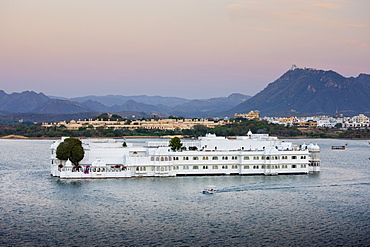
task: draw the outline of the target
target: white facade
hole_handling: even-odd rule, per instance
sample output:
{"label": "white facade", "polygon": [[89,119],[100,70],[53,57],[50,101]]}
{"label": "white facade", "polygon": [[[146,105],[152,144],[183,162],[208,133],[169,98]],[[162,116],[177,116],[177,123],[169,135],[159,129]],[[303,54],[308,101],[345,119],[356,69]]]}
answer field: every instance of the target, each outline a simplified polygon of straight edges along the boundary
{"label": "white facade", "polygon": [[301,122],[306,122],[311,121],[317,123],[317,127],[325,127],[332,128],[336,127],[336,124],[341,124],[343,129],[352,128],[370,128],[370,118],[363,114],[359,114],[359,115],[351,117],[334,117],[326,116],[304,117],[293,117],[289,118],[267,117],[262,118],[270,123],[281,124],[287,126],[288,124],[292,126],[294,123]]}
{"label": "white facade", "polygon": [[85,155],[78,168],[74,168],[70,161],[61,161],[56,158],[56,150],[62,140],[54,142],[51,147],[51,175],[63,178],[112,178],[158,176],[214,175],[267,175],[290,174],[302,174],[320,171],[319,147],[315,144],[295,146],[290,142],[281,141],[266,134],[253,134],[249,132],[247,136],[242,136],[232,139],[209,134],[196,140],[182,140],[187,151],[172,151],[168,145],[169,141],[148,141],[143,145],[138,145],[134,143],[127,143],[127,147],[123,147],[122,141],[87,139],[82,140]]}
{"label": "white facade", "polygon": [[151,119],[150,121],[144,120],[134,120],[129,123],[125,121],[97,120],[87,119],[89,120],[77,120],[79,121],[72,120],[68,122],[67,121],[63,121],[56,123],[43,123],[42,126],[47,128],[64,126],[68,129],[72,130],[76,130],[82,128],[86,128],[93,129],[100,128],[109,129],[107,128],[116,129],[120,129],[124,128],[129,129],[165,129],[169,130],[182,129],[192,129],[196,125],[201,125],[205,126],[209,128],[213,128],[217,126],[221,126],[230,122],[226,120],[213,121],[205,119],[161,119],[157,120]]}

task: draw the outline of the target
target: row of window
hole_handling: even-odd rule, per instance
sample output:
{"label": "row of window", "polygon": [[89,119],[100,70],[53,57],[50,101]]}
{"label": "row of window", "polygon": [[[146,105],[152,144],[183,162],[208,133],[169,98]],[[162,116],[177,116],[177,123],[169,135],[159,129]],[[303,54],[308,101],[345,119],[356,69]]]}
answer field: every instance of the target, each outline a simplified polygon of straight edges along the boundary
{"label": "row of window", "polygon": [[318,162],[312,162],[308,165],[311,166],[318,166],[316,167],[320,166],[320,163]]}
{"label": "row of window", "polygon": [[122,171],[131,170],[131,168],[126,168],[122,169],[116,168],[91,168],[85,169],[87,168],[81,168],[77,169],[68,167],[62,167],[64,168],[59,168],[59,171],[64,171],[81,172],[115,172],[120,172]]}
{"label": "row of window", "polygon": [[[243,160],[249,160],[253,158],[253,160],[279,160],[280,158],[279,156],[250,156],[252,157],[248,156],[244,156]],[[289,156],[281,156],[281,160],[282,159],[288,159]],[[291,156],[291,159],[298,159],[298,156]],[[306,156],[300,156],[300,159],[306,159]]]}
{"label": "row of window", "polygon": [[[151,157],[151,161],[155,161],[153,160],[158,161],[172,161],[172,157]],[[174,157],[173,160],[178,160],[178,157]]]}
{"label": "row of window", "polygon": [[[257,160],[279,160],[280,158],[279,156],[244,156],[243,159],[246,160],[252,160],[250,159]],[[171,157],[151,157],[151,161],[171,161],[172,159]],[[209,160],[210,157],[206,156],[201,157],[195,156],[194,157],[193,155],[192,160],[202,160]],[[232,160],[236,160],[239,158],[236,156],[230,156],[232,157],[226,156],[221,156],[223,157],[219,157],[223,160],[228,160],[229,158]],[[219,160],[219,158],[218,156],[214,156],[213,155],[212,160]],[[189,160],[189,158],[188,156],[184,156],[183,158],[182,156],[182,160]],[[288,156],[281,156],[281,160],[282,159],[287,159],[290,157]],[[291,156],[291,159],[298,159],[298,156]],[[179,157],[173,157],[173,161],[174,159],[175,161],[179,160]],[[308,157],[304,156],[300,156],[300,159],[305,159]]]}
{"label": "row of window", "polygon": [[[171,169],[171,167],[156,167],[156,171],[170,171]],[[136,171],[145,171],[148,169],[144,166],[142,167],[136,167]],[[153,171],[155,170],[153,166],[151,169]],[[174,169],[175,171],[175,168]]]}
{"label": "row of window", "polygon": [[[276,165],[260,165],[262,166],[256,165],[253,166],[245,165],[244,164],[243,169],[271,169],[288,168],[288,165],[280,165],[282,166]],[[207,166],[209,165],[206,165],[202,166],[183,166],[182,169],[185,170],[191,170],[189,169],[196,170],[201,169],[206,170],[211,168],[211,169],[215,170],[219,169],[219,165]],[[120,169],[110,168],[90,168],[89,171],[92,172],[116,172]],[[172,167],[156,167],[156,171],[170,171]],[[143,166],[139,166],[141,167],[136,167],[135,171],[147,171],[147,167]],[[221,168],[224,169],[229,169],[229,165],[222,165]],[[230,168],[233,169],[238,169],[238,165],[231,165]],[[180,166],[173,166],[173,170],[180,170]],[[86,170],[82,169],[72,169],[72,171],[78,171],[82,172]],[[298,165],[292,165],[291,168],[298,168]],[[306,165],[300,165],[300,168],[306,168]],[[71,168],[63,168],[60,170],[67,170],[67,169],[71,170]],[[154,167],[152,167],[151,171],[154,171]]]}
{"label": "row of window", "polygon": [[[243,169],[267,169],[278,169],[282,168],[283,169],[287,169],[288,167],[288,165],[260,165],[248,166],[250,165],[245,165],[244,164]],[[201,168],[204,169],[210,169],[208,168],[215,169],[219,169],[219,166],[215,165],[211,166],[206,165],[204,166],[183,166],[182,170],[187,170],[191,169],[196,170]],[[292,165],[291,168],[295,168],[294,169],[299,167],[302,168],[306,168],[306,165]],[[222,164],[221,169],[229,169],[229,166],[227,165],[223,165]],[[231,165],[230,168],[233,169],[238,169],[238,166],[236,165]],[[180,170],[180,167],[182,166],[174,166],[173,169],[176,170]]]}

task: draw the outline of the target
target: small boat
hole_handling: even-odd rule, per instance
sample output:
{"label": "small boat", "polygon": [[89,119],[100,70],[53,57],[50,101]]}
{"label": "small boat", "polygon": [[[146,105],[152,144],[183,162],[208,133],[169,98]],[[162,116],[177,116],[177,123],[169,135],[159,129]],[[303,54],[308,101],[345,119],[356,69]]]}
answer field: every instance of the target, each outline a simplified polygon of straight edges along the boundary
{"label": "small boat", "polygon": [[332,146],[331,149],[337,149],[344,150],[345,148],[345,146]]}
{"label": "small boat", "polygon": [[209,185],[205,187],[202,192],[204,194],[214,194],[217,190],[216,186],[212,185]]}

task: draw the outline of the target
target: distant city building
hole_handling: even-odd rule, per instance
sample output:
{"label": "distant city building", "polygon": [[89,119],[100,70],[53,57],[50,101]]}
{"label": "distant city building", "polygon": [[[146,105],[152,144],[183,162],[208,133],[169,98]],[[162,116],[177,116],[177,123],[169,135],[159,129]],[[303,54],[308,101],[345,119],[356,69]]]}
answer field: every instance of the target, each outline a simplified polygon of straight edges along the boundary
{"label": "distant city building", "polygon": [[370,127],[369,118],[363,114],[359,114],[359,115],[353,117],[348,120],[350,121],[345,122],[343,125],[344,128],[368,128]]}
{"label": "distant city building", "polygon": [[356,123],[369,123],[369,118],[363,114],[360,114],[357,116],[352,117],[352,121]]}
{"label": "distant city building", "polygon": [[315,121],[297,121],[299,122],[295,122],[294,121],[293,126],[300,128],[313,128],[317,127],[317,122]]}
{"label": "distant city building", "polygon": [[260,119],[260,115],[259,111],[251,111],[248,113],[244,114],[240,114],[236,113],[234,114],[234,118],[244,118],[250,120],[254,119],[258,119],[258,120]]}
{"label": "distant city building", "polygon": [[363,114],[359,114],[359,115],[351,117],[336,117],[324,116],[302,117],[292,117],[288,118],[270,117],[266,117],[262,118],[270,123],[286,125],[295,126],[299,128],[316,128],[314,127],[323,128],[332,128],[339,127],[344,129],[353,128],[363,129],[364,128],[370,128],[370,120],[367,116]]}

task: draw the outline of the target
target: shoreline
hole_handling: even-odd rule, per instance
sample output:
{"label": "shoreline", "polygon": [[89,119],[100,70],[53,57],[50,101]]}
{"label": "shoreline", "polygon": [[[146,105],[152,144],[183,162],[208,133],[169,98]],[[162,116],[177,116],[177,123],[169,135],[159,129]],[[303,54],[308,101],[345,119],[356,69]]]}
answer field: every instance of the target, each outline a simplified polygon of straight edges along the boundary
{"label": "shoreline", "polygon": [[[190,137],[179,135],[173,135],[169,136],[133,136],[111,137],[82,137],[84,136],[79,137],[75,137],[73,138],[90,139],[125,139],[123,140],[132,139],[170,139],[174,137],[178,137],[181,139],[193,139],[196,137]],[[57,140],[61,138],[62,137],[29,137],[17,135],[10,135],[6,136],[0,137],[0,139],[7,140]],[[332,137],[328,138],[321,138],[302,136],[291,136],[287,137],[283,136],[275,136],[281,139],[328,139],[349,140],[370,140],[369,138],[336,138]],[[227,136],[227,138],[231,139],[235,139],[237,137],[235,136]]]}

